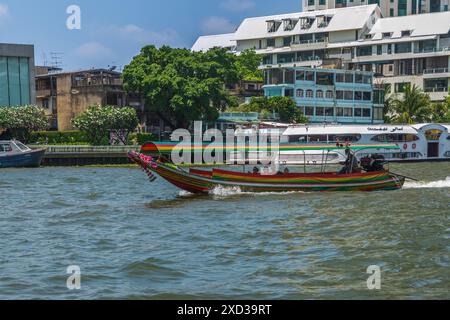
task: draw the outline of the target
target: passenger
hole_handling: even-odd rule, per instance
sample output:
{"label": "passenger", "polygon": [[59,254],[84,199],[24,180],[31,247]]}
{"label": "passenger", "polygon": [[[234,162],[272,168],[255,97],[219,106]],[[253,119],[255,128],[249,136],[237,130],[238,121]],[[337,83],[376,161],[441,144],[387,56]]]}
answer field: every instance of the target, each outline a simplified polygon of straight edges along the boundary
{"label": "passenger", "polygon": [[350,148],[347,148],[345,151],[347,157],[344,167],[337,173],[340,174],[348,174],[358,172],[360,171],[360,169],[358,165],[358,161],[355,155],[352,153]]}
{"label": "passenger", "polygon": [[255,166],[253,169],[253,174],[259,174],[260,172],[260,170]]}
{"label": "passenger", "polygon": [[290,172],[288,168],[286,167],[284,170],[284,174],[289,174]]}

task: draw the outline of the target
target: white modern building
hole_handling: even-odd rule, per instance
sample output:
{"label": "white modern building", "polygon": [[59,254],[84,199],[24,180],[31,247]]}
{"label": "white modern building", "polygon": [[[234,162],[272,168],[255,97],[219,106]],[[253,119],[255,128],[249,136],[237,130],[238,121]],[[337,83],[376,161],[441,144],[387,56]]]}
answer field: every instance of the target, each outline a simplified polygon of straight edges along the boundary
{"label": "white modern building", "polygon": [[286,69],[300,67],[330,68],[374,72],[375,76],[374,82],[379,85],[390,85],[391,93],[401,93],[407,84],[416,85],[431,95],[432,101],[442,101],[448,94],[450,82],[450,11],[396,17],[382,18],[381,9],[376,5],[367,5],[251,18],[245,18],[231,39],[230,35],[216,36],[208,47],[208,37],[200,37],[197,43],[201,43],[201,49],[205,50],[214,46],[221,37],[226,41],[235,41],[234,51],[238,53],[246,49],[254,49],[264,57],[262,66],[263,70]]}
{"label": "white modern building", "polygon": [[385,17],[404,16],[408,15],[426,13],[441,12],[448,11],[449,9],[450,0],[302,0],[302,7],[304,11],[312,11],[348,7],[358,6],[372,4],[378,4],[381,10],[382,16]]}

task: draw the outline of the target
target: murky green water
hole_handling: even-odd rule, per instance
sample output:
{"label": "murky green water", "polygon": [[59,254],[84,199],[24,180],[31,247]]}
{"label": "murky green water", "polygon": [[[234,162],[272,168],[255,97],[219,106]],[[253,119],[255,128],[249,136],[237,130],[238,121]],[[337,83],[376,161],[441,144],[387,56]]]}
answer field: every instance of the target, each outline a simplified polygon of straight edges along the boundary
{"label": "murky green water", "polygon": [[[450,167],[448,163],[394,165],[394,171],[419,178],[422,183],[408,183],[402,191],[369,193],[265,194],[260,195],[227,193],[206,197],[186,195],[160,179],[151,185],[140,170],[132,168],[53,168],[0,170],[0,299],[33,299],[186,298],[204,299],[208,298],[297,299],[449,298],[450,198]],[[382,290],[368,291],[366,268],[371,265],[380,265],[382,273]],[[81,269],[81,290],[69,291],[66,286],[68,265],[78,265]]]}

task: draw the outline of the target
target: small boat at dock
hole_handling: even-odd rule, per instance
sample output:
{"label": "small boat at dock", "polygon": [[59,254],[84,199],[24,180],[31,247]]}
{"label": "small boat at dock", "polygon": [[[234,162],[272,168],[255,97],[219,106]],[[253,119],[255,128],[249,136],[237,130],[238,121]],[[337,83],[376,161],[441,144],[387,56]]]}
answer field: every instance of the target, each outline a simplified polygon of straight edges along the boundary
{"label": "small boat at dock", "polygon": [[42,148],[33,150],[20,142],[15,140],[0,140],[0,168],[10,168],[35,167],[39,167],[45,154],[46,149]]}

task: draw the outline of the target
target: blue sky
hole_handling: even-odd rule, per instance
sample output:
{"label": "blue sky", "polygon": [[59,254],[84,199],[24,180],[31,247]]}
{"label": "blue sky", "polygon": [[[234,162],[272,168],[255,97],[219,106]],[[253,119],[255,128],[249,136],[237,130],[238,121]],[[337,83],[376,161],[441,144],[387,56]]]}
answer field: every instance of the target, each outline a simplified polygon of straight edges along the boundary
{"label": "blue sky", "polygon": [[[140,48],[147,44],[161,45],[166,44],[179,47],[191,47],[198,35],[232,32],[245,17],[301,11],[301,0],[131,0],[21,0],[0,0],[0,42],[34,44],[37,64],[41,64],[46,60],[51,63],[51,52],[63,53],[63,67],[68,70],[115,65],[121,67],[129,62],[132,57],[138,53]],[[78,5],[81,10],[81,30],[67,30],[66,25],[67,15],[66,10],[69,5]]]}

